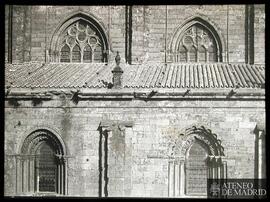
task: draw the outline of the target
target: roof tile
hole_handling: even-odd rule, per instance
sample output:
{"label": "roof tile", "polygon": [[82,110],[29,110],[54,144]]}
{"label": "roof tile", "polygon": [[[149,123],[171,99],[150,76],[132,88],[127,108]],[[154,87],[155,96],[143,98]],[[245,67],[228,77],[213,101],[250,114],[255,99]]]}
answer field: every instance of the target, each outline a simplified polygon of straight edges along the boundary
{"label": "roof tile", "polygon": [[[230,88],[237,87],[248,88],[259,88],[261,84],[265,84],[265,74],[264,76],[265,67],[262,65],[236,64],[220,63],[171,63],[169,64],[147,63],[145,64],[130,65],[126,64],[120,65],[124,72],[123,77],[124,88]],[[113,64],[106,65],[102,63],[78,63],[74,64],[68,63],[52,63],[48,64],[34,63],[23,63],[19,64],[5,64],[5,85],[20,88],[106,88],[106,83],[112,82],[112,74],[111,72],[115,65]]]}

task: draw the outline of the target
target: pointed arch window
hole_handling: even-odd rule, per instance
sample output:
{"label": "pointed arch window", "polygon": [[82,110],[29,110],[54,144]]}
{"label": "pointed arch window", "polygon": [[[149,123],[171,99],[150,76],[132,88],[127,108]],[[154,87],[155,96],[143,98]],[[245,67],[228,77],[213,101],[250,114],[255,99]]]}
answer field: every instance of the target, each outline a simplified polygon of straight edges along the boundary
{"label": "pointed arch window", "polygon": [[[174,62],[219,62],[221,57],[219,57],[220,53],[218,49],[218,45],[216,40],[214,36],[211,31],[207,29],[207,27],[199,23],[196,23],[186,28],[182,34],[181,32],[178,39],[177,40],[176,49],[175,53],[173,50],[175,56],[174,58]],[[188,57],[181,57],[182,54],[184,49],[186,49]]]}
{"label": "pointed arch window", "polygon": [[60,58],[59,62],[70,62],[78,63],[85,62],[83,63],[98,62],[107,62],[107,49],[106,44],[104,44],[104,38],[100,33],[95,26],[81,19],[73,23],[64,30],[60,35],[58,39],[58,46]]}

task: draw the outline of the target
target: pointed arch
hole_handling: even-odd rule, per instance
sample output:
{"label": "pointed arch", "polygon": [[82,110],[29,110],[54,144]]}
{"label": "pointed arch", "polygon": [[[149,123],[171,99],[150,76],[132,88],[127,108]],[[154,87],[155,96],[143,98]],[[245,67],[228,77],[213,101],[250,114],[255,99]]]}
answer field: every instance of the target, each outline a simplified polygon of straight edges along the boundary
{"label": "pointed arch", "polygon": [[[195,16],[186,20],[184,23],[177,27],[172,35],[171,39],[169,43],[170,52],[174,55],[177,55],[177,51],[182,44],[186,45],[185,43],[192,43],[196,44],[196,41],[197,33],[195,38],[194,36],[192,41],[191,38],[192,33],[186,33],[188,32],[192,32],[192,28],[196,28],[201,31],[201,30],[205,32],[205,33],[202,33],[202,37],[203,35],[208,35],[211,40],[212,38],[214,46],[216,49],[217,56],[215,62],[224,62],[225,60],[225,42],[224,38],[215,24],[209,21],[211,20],[203,16]],[[202,39],[198,39],[203,41],[203,37]],[[208,47],[205,46],[206,50]]]}
{"label": "pointed arch", "polygon": [[[65,41],[65,43],[70,44],[70,42],[64,40],[70,38],[70,36],[74,36],[79,44],[86,43],[81,45],[84,46],[88,44],[91,45],[90,38],[96,37],[96,43],[94,47],[98,47],[101,51],[102,57],[100,62],[107,62],[108,60],[109,47],[109,43],[107,35],[103,23],[98,20],[94,15],[86,13],[80,11],[72,14],[73,15],[68,16],[65,20],[61,21],[55,30],[51,37],[50,44],[50,48],[49,53],[51,62],[61,62],[59,57],[60,53],[60,47],[62,46],[62,42]],[[83,25],[88,26],[87,30],[83,30],[80,26]],[[77,29],[72,30],[71,26],[73,26]],[[83,62],[83,57],[82,55],[80,62]],[[77,31],[77,34],[73,33]],[[83,47],[80,48],[83,50]],[[92,49],[93,51],[93,46]]]}

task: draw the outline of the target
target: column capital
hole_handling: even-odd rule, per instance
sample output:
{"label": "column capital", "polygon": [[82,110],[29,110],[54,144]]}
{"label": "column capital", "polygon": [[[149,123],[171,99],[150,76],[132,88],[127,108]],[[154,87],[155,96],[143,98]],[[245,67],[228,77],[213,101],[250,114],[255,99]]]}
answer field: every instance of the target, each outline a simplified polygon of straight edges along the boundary
{"label": "column capital", "polygon": [[125,130],[125,128],[132,127],[133,127],[134,124],[133,121],[119,121],[107,120],[103,120],[105,121],[101,121],[99,125],[99,130],[101,130],[103,132],[107,132],[112,131],[116,129],[120,130],[121,131]]}

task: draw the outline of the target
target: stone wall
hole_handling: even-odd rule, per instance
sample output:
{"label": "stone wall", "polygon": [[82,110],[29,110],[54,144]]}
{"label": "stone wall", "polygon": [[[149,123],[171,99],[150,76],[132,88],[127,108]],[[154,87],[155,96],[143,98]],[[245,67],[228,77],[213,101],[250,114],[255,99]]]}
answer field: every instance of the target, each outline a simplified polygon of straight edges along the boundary
{"label": "stone wall", "polygon": [[[166,5],[160,5],[158,6],[133,6],[132,13],[132,30],[133,34],[132,41],[132,63],[139,63],[147,61],[165,62],[165,47],[168,50],[172,36],[178,27],[185,23],[187,19],[197,16],[201,17],[210,23],[221,36],[223,47],[224,62],[245,62],[245,52],[246,48],[245,41],[245,5],[204,5],[200,6],[194,5],[181,5],[167,6],[167,21],[166,18]],[[94,16],[104,28],[109,39],[111,54],[110,61],[114,60],[115,52],[119,51],[122,58],[124,58],[125,52],[125,6],[26,6],[13,6],[14,10],[13,23],[13,62],[34,61],[45,61],[45,50],[49,49],[52,36],[57,27],[75,13],[82,12]],[[264,20],[264,5],[255,5],[255,63],[264,63],[264,29],[265,25]],[[8,19],[6,13],[6,25]]]}
{"label": "stone wall", "polygon": [[15,158],[9,155],[20,154],[20,147],[26,136],[36,129],[46,127],[56,130],[62,137],[68,150],[68,169],[67,173],[68,195],[75,196],[98,196],[99,178],[99,124],[103,121],[133,121],[133,127],[125,130],[124,137],[116,133],[110,133],[108,139],[108,164],[109,168],[108,177],[108,196],[168,197],[168,158],[149,158],[149,156],[168,156],[171,150],[170,141],[186,129],[195,126],[203,126],[215,133],[223,146],[228,167],[228,178],[254,178],[254,172],[255,136],[253,132],[256,123],[265,121],[264,101],[156,101],[146,102],[137,100],[129,101],[80,101],[77,105],[61,100],[46,101],[34,107],[30,101],[19,102],[20,106],[15,108],[6,101],[5,114],[5,195],[15,195]]}
{"label": "stone wall", "polygon": [[254,62],[257,63],[265,63],[265,5],[255,5],[255,17],[254,22],[255,20],[254,29],[254,42],[255,40],[254,47]]}

